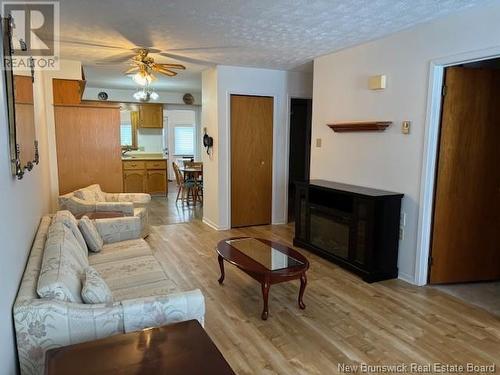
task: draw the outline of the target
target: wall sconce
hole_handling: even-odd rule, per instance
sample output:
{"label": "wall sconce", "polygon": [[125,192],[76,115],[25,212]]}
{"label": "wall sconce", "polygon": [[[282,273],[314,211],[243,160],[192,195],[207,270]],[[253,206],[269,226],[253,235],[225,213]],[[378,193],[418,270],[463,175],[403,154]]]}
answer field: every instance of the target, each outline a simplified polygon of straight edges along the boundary
{"label": "wall sconce", "polygon": [[369,77],[368,84],[368,88],[371,90],[382,90],[386,88],[386,75],[377,75]]}

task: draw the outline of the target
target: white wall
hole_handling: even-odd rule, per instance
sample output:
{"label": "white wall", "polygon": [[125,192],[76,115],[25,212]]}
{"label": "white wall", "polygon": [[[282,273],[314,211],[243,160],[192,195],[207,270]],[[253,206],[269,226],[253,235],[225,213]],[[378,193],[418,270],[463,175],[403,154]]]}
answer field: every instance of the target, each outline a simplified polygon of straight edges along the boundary
{"label": "white wall", "polygon": [[191,106],[173,105],[167,107],[170,109],[164,110],[164,135],[168,144],[169,157],[168,170],[168,176],[170,180],[175,180],[175,174],[171,163],[176,161],[179,156],[176,156],[174,152],[175,136],[174,132],[175,126],[179,124],[181,125],[192,124],[194,128],[194,149],[193,158],[198,153],[196,149],[199,144],[197,140],[199,132],[199,126],[197,120],[197,113],[200,106]]}
{"label": "white wall", "polygon": [[138,144],[141,148],[141,152],[142,151],[149,153],[163,153],[163,129],[153,129],[139,128],[137,131]]}
{"label": "white wall", "polygon": [[164,113],[171,110],[190,110],[194,111],[195,117],[195,150],[194,157],[195,161],[201,161],[202,144],[202,140],[203,134],[201,127],[201,100],[199,105],[189,105],[181,104],[183,105],[169,104],[165,105]]}
{"label": "white wall", "polygon": [[[217,151],[219,160],[217,168],[218,184],[217,182],[216,204],[218,215],[212,212],[210,208],[204,207],[204,216],[219,217],[215,226],[219,229],[226,229],[230,227],[230,139],[229,128],[230,110],[229,106],[231,94],[242,94],[268,96],[274,96],[273,166],[273,189],[272,222],[276,224],[286,222],[287,157],[288,153],[288,118],[289,102],[291,97],[311,97],[312,91],[312,74],[274,70],[227,66],[216,66],[216,84],[217,100],[215,104],[217,108],[217,128],[211,128],[214,141],[218,143]],[[205,181],[203,189],[211,194],[215,186]],[[207,126],[203,119],[202,128]],[[208,73],[206,78],[213,79]],[[202,89],[203,97],[205,93]]]}
{"label": "white wall", "polygon": [[[407,214],[404,240],[400,241],[399,254],[399,277],[415,283],[415,272],[417,241],[418,213],[420,202],[422,161],[423,157],[430,61],[448,56],[500,46],[500,25],[499,21],[500,8],[498,4],[472,9],[369,43],[318,58],[314,61],[314,89],[311,164],[311,178],[318,178],[396,191],[405,194],[402,211]],[[391,120],[395,123],[383,133],[333,133],[325,124],[350,120]],[[368,77],[377,74],[387,74],[387,90],[377,92],[366,89]],[[412,121],[411,134],[403,135],[400,129],[402,119]],[[322,138],[322,148],[314,147],[316,138]]]}
{"label": "white wall", "polygon": [[[127,102],[135,102],[140,103],[140,101],[133,98],[135,90],[123,89],[97,88],[93,87],[86,87],[84,91],[83,100],[98,100],[97,96],[99,92],[104,91],[108,94],[108,101]],[[159,95],[159,99],[153,102],[172,104],[184,104],[182,98],[185,92],[157,91]],[[201,94],[196,92],[192,92],[196,104],[201,104]]]}
{"label": "white wall", "polygon": [[219,221],[218,197],[219,193],[219,179],[218,152],[219,148],[218,125],[218,103],[219,99],[217,93],[217,68],[211,68],[202,72],[202,104],[201,127],[207,129],[207,133],[214,138],[214,143],[209,156],[206,152],[202,152],[204,186],[203,197],[204,202],[203,213],[203,221],[213,227],[217,229]]}
{"label": "white wall", "polygon": [[12,307],[35,233],[42,215],[49,212],[49,175],[48,150],[46,138],[47,134],[45,117],[44,92],[43,81],[37,71],[35,78],[35,120],[39,142],[40,162],[31,172],[27,172],[22,180],[17,180],[12,177],[9,150],[7,117],[5,103],[5,92],[4,73],[0,74],[0,222],[0,231],[2,259],[0,263],[0,336],[2,340],[0,347],[0,374],[15,374],[17,365],[17,360],[12,318]]}

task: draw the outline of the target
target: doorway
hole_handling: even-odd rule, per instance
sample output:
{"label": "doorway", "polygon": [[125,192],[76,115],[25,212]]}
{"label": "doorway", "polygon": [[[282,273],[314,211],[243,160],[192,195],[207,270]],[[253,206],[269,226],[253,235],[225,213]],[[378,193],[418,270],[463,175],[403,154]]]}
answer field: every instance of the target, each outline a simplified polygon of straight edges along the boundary
{"label": "doorway", "polygon": [[230,107],[231,167],[231,227],[238,227],[270,224],[272,213],[273,131],[273,114],[274,98],[264,96],[230,95]]}
{"label": "doorway", "polygon": [[449,67],[445,69],[442,104],[441,123],[438,147],[431,245],[428,274],[430,284],[458,283],[496,280],[500,280],[500,255],[497,234],[500,223],[500,169],[498,165],[500,158],[500,150],[497,130],[500,125],[500,59],[495,59]]}
{"label": "doorway", "polygon": [[289,149],[288,187],[288,222],[293,222],[295,219],[295,181],[309,181],[310,163],[311,135],[312,109],[312,99],[296,98],[292,98],[290,102],[290,126]]}

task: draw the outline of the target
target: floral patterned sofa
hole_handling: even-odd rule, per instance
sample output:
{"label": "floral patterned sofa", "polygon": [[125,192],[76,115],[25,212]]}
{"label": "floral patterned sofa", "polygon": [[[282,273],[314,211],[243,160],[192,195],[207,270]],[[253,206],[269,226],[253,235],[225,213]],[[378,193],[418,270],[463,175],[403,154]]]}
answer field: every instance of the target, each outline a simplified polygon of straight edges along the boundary
{"label": "floral patterned sofa", "polygon": [[[196,318],[203,326],[205,310],[204,298],[200,290],[172,293],[177,286],[169,279],[146,241],[140,237],[140,218],[130,217],[94,220],[95,225],[104,242],[103,249],[98,253],[86,252],[80,253],[80,258],[96,269],[111,289],[113,301],[106,304],[86,304],[82,302],[70,302],[48,298],[39,298],[37,291],[39,277],[46,274],[45,262],[52,262],[50,248],[56,246],[59,254],[68,254],[67,243],[72,241],[63,225],[57,222],[58,215],[43,217],[39,226],[13,309],[17,345],[21,374],[41,374],[44,370],[45,352],[52,348],[98,339],[113,335]],[[62,272],[78,281],[72,273],[74,266],[62,262]],[[43,259],[45,250],[49,259]]]}
{"label": "floral patterned sofa", "polygon": [[149,194],[141,193],[107,193],[102,191],[99,184],[94,184],[59,197],[59,206],[61,210],[68,210],[75,215],[91,212],[102,211],[117,211],[121,212],[126,216],[136,216],[140,218],[141,222],[141,236],[145,237],[149,234],[148,213],[148,207],[151,197]]}

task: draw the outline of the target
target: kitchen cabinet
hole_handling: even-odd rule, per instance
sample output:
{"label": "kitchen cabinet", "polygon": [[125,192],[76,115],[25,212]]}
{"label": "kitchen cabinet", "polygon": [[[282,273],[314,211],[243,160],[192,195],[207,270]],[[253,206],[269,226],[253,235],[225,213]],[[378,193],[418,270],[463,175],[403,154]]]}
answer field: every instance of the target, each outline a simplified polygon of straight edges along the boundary
{"label": "kitchen cabinet", "polygon": [[164,168],[163,170],[147,170],[147,192],[150,194],[166,193],[167,180],[166,171]]}
{"label": "kitchen cabinet", "polygon": [[163,128],[163,104],[141,104],[139,107],[139,124],[138,124],[140,128]]}
{"label": "kitchen cabinet", "polygon": [[123,170],[123,180],[124,192],[127,193],[144,192],[144,182],[145,172],[142,170]]}
{"label": "kitchen cabinet", "polygon": [[124,192],[131,193],[168,194],[167,165],[167,161],[163,159],[147,159],[145,160],[123,160],[123,176]]}
{"label": "kitchen cabinet", "polygon": [[64,105],[81,104],[86,80],[57,79],[53,79],[53,105]]}

